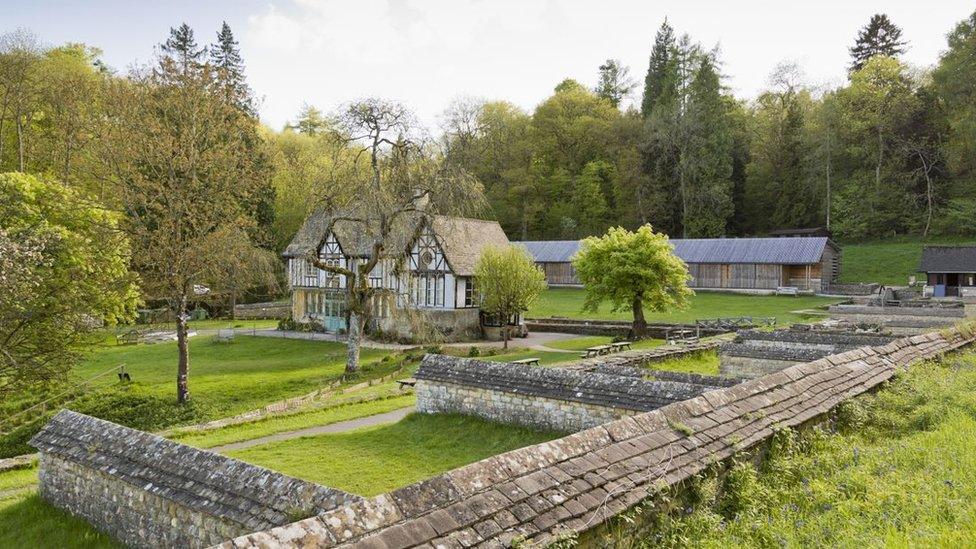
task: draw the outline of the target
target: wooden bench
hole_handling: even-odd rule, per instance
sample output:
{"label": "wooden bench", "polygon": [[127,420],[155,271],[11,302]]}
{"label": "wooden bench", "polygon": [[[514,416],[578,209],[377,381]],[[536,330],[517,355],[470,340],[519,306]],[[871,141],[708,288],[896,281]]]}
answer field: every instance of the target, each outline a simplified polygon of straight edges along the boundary
{"label": "wooden bench", "polygon": [[626,350],[631,350],[632,343],[628,341],[620,341],[609,344],[613,348],[613,352],[616,352]]}
{"label": "wooden bench", "polygon": [[128,331],[116,334],[117,344],[122,345],[136,344],[144,340],[144,331],[134,329]]}
{"label": "wooden bench", "polygon": [[229,329],[219,329],[217,333],[214,337],[214,342],[224,342],[228,343],[233,341],[235,336],[235,332],[233,328]]}
{"label": "wooden bench", "polygon": [[795,287],[777,287],[776,291],[777,295],[791,295],[795,297],[799,296],[799,288]]}
{"label": "wooden bench", "polygon": [[669,329],[666,333],[666,342],[671,345],[679,343],[690,343],[698,341],[698,335],[696,330],[681,328],[675,328],[673,329]]}
{"label": "wooden bench", "polygon": [[602,355],[609,354],[611,351],[611,345],[600,345],[586,348],[585,352],[581,354],[581,358],[590,358]]}
{"label": "wooden bench", "polygon": [[535,357],[530,357],[532,358],[528,358],[517,360],[511,361],[512,364],[528,365],[533,366],[538,366],[540,359]]}
{"label": "wooden bench", "polygon": [[402,379],[396,380],[396,382],[399,386],[399,390],[403,390],[407,387],[415,387],[417,380],[414,378],[406,378]]}

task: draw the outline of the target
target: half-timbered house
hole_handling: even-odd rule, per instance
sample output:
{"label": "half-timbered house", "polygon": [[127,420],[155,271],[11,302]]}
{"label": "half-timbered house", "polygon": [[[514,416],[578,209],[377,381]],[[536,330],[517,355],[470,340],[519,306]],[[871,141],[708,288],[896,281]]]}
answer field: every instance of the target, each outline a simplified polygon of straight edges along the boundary
{"label": "half-timbered house", "polygon": [[[456,338],[475,337],[480,333],[480,314],[474,289],[474,270],[482,252],[489,246],[507,246],[509,241],[497,222],[456,217],[418,215],[404,219],[394,233],[396,241],[385,243],[400,260],[382,259],[369,274],[370,286],[389,289],[394,298],[378,300],[374,305],[371,328],[407,337],[412,336],[419,325],[436,328],[441,334]],[[319,212],[309,217],[283,254],[288,262],[288,279],[292,294],[292,318],[298,321],[319,323],[329,331],[346,330],[346,278],[318,268],[307,258],[312,254],[327,262],[352,270],[369,259],[372,251],[369,229],[356,222],[341,220],[333,224],[329,213]]]}

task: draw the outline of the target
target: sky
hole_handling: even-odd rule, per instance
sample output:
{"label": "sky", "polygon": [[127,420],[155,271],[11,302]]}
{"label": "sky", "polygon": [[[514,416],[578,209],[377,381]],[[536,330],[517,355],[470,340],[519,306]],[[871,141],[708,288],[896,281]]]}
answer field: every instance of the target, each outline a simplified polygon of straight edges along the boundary
{"label": "sky", "polygon": [[[945,48],[945,35],[976,8],[971,1],[820,1],[606,0],[585,2],[566,0],[158,0],[37,0],[30,2],[0,0],[0,32],[27,27],[49,46],[78,41],[102,49],[104,62],[119,70],[152,60],[155,45],[165,40],[170,28],[184,22],[194,28],[199,43],[212,41],[223,20],[229,23],[241,45],[249,82],[259,98],[261,119],[278,130],[307,103],[327,112],[355,99],[374,96],[401,101],[432,129],[437,129],[441,114],[453,99],[466,97],[509,101],[531,111],[566,77],[593,86],[599,65],[609,58],[620,59],[635,79],[642,82],[656,30],[666,17],[678,34],[686,33],[707,48],[718,47],[726,85],[740,98],[754,98],[766,85],[770,71],[781,61],[798,61],[812,85],[837,85],[844,81],[849,58],[847,49],[873,13],[884,12],[902,28],[910,46],[903,60],[918,67],[932,66]],[[639,101],[639,88],[630,101]]]}

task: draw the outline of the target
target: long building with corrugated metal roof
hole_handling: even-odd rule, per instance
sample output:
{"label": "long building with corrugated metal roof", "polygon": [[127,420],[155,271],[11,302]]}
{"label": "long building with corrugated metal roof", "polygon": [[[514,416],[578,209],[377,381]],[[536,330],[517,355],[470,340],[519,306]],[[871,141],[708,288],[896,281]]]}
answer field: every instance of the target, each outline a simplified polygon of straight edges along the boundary
{"label": "long building with corrugated metal roof", "polygon": [[[795,287],[803,291],[822,291],[839,276],[840,262],[840,249],[827,237],[780,237],[767,238],[671,239],[675,252],[687,265],[692,278],[690,286],[700,289],[756,290],[775,290],[781,287]],[[526,248],[546,274],[549,284],[555,286],[581,284],[571,263],[580,246],[580,240],[560,241],[525,241],[516,243]]]}

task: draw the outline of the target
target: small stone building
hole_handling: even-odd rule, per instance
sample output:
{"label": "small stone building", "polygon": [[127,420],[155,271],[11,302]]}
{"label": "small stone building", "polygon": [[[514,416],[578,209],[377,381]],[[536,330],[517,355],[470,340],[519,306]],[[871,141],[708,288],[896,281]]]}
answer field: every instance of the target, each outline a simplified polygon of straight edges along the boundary
{"label": "small stone building", "polygon": [[[692,278],[690,286],[696,289],[754,290],[774,290],[779,287],[790,286],[805,291],[821,292],[840,275],[840,248],[826,237],[794,237],[752,238],[678,239],[670,239],[676,253],[687,265]],[[571,262],[579,248],[579,241],[526,241],[517,243],[526,248],[546,274],[550,285],[580,285],[579,280]]]}
{"label": "small stone building", "polygon": [[[400,217],[401,226],[394,232],[400,240],[386,245],[404,249],[403,259],[395,264],[392,260],[380,261],[370,274],[370,285],[390,289],[396,297],[391,308],[390,301],[375,304],[373,323],[369,328],[395,334],[401,337],[413,337],[420,324],[437,330],[443,336],[455,339],[479,337],[481,318],[473,278],[477,261],[486,247],[506,247],[510,242],[497,222],[467,218],[417,215]],[[327,331],[344,331],[347,327],[345,277],[319,269],[307,258],[312,254],[337,266],[352,269],[371,258],[371,240],[360,223],[342,220],[332,223],[332,214],[321,210],[307,219],[283,254],[287,261],[287,275],[292,294],[292,317],[295,321],[320,323]]]}
{"label": "small stone building", "polygon": [[926,294],[935,297],[976,297],[976,245],[964,246],[924,246],[919,269],[926,274]]}

